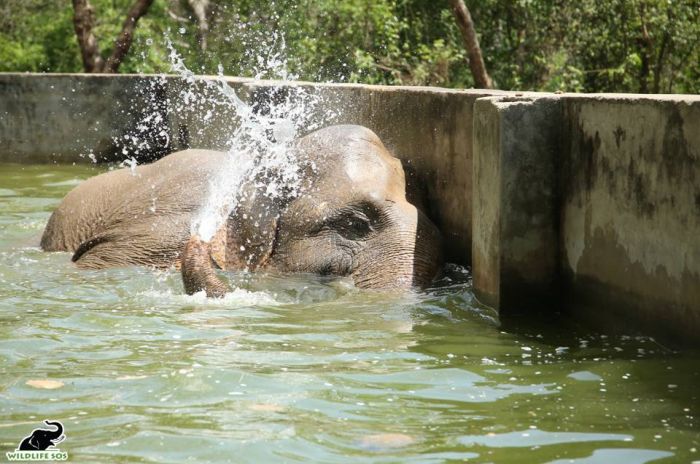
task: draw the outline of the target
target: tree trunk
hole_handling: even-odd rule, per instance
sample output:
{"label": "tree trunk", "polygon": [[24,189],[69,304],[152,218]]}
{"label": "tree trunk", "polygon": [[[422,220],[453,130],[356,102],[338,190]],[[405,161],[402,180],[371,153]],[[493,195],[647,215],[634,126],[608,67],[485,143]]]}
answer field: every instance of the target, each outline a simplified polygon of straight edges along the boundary
{"label": "tree trunk", "polygon": [[653,93],[659,93],[661,84],[661,78],[663,70],[666,53],[670,39],[670,34],[667,29],[664,33],[661,44],[653,75]]}
{"label": "tree trunk", "polygon": [[72,0],[74,11],[74,27],[81,53],[84,69],[86,73],[101,72],[104,65],[104,63],[99,51],[97,40],[93,32],[95,22],[94,9],[88,0]]}
{"label": "tree trunk", "polygon": [[148,10],[154,0],[136,0],[128,12],[120,34],[115,42],[113,51],[110,57],[105,61],[101,55],[97,39],[93,32],[95,21],[94,9],[88,0],[72,0],[74,11],[74,27],[81,52],[85,73],[116,73],[120,65],[130,48],[135,28],[138,21]]}
{"label": "tree trunk", "polygon": [[653,80],[653,93],[659,93],[661,89],[661,81],[665,60],[671,44],[671,32],[670,28],[674,25],[674,20],[671,7],[669,7],[667,11],[668,24],[664,29],[664,33],[654,71]]}
{"label": "tree trunk", "polygon": [[486,69],[471,15],[463,0],[449,0],[454,14],[463,37],[465,47],[467,51],[469,64],[476,88],[493,89],[493,83]]}
{"label": "tree trunk", "polygon": [[206,52],[207,48],[207,37],[209,29],[208,18],[208,11],[210,4],[209,0],[188,0],[188,4],[193,12],[198,24],[198,36],[200,47],[203,52]]}
{"label": "tree trunk", "polygon": [[640,84],[639,91],[641,93],[648,93],[648,80],[650,72],[653,49],[653,41],[648,31],[645,14],[645,9],[644,4],[640,4],[640,10],[641,36],[638,41],[641,63],[639,77]]}
{"label": "tree trunk", "polygon": [[122,30],[119,36],[115,42],[115,46],[112,54],[104,65],[104,72],[112,73],[116,73],[122,61],[128,52],[131,46],[136,25],[138,21],[148,10],[154,0],[136,0],[127,13],[127,17],[123,24]]}

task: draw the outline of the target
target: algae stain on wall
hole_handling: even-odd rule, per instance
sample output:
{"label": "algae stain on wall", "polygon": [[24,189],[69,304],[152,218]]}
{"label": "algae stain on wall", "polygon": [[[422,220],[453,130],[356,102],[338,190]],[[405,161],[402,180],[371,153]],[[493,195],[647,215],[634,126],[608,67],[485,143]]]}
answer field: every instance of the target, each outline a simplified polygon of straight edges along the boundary
{"label": "algae stain on wall", "polygon": [[700,192],[700,165],[694,131],[689,139],[687,128],[693,126],[700,129],[700,105],[689,106],[681,110],[676,102],[633,100],[572,102],[568,113],[570,127],[569,148],[570,158],[566,161],[562,222],[564,267],[572,279],[607,285],[610,292],[623,292],[643,312],[661,312],[649,307],[662,301],[666,301],[666,318],[682,320],[687,308],[696,308],[700,301],[700,216],[695,202]]}

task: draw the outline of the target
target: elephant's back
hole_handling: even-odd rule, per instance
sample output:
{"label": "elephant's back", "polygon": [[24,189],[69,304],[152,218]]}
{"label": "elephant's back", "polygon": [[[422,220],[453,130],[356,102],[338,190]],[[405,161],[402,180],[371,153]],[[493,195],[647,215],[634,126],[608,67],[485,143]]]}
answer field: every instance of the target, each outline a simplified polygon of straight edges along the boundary
{"label": "elephant's back", "polygon": [[41,248],[47,251],[75,251],[82,244],[109,231],[118,237],[121,230],[138,228],[142,234],[157,222],[162,226],[162,222],[168,223],[168,217],[178,217],[178,221],[172,221],[172,227],[179,229],[170,231],[154,230],[154,234],[170,233],[176,235],[182,235],[181,229],[187,227],[185,219],[200,207],[205,198],[208,182],[226,155],[220,152],[201,150],[186,150],[171,154],[151,164],[107,172],[86,180],[68,193],[50,217],[41,240]]}

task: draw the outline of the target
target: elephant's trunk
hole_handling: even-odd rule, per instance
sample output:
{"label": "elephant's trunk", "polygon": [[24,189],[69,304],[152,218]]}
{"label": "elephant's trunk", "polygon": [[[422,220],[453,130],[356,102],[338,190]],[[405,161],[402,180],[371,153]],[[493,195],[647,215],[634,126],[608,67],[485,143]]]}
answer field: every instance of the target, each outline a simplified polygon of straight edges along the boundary
{"label": "elephant's trunk", "polygon": [[352,276],[358,288],[424,288],[429,286],[442,264],[442,241],[440,233],[431,221],[420,211],[408,203],[404,211],[394,217],[396,226],[388,231],[374,247],[368,247],[368,252],[358,257],[356,269]]}
{"label": "elephant's trunk", "polygon": [[191,295],[200,291],[204,290],[207,296],[220,298],[230,291],[229,286],[220,280],[216,274],[211,256],[209,250],[209,245],[201,240],[198,236],[192,236],[185,246],[181,258],[181,270],[182,278],[186,293]]}
{"label": "elephant's trunk", "polygon": [[62,424],[58,422],[48,421],[44,421],[46,425],[53,426],[57,427],[57,429],[58,430],[49,432],[52,435],[47,435],[48,439],[53,440],[54,440],[60,437],[63,433],[63,429]]}
{"label": "elephant's trunk", "polygon": [[421,288],[427,287],[432,281],[438,273],[443,264],[444,256],[442,247],[443,243],[441,233],[434,224],[422,211],[418,210],[418,218],[416,230],[416,238],[413,253],[413,286]]}

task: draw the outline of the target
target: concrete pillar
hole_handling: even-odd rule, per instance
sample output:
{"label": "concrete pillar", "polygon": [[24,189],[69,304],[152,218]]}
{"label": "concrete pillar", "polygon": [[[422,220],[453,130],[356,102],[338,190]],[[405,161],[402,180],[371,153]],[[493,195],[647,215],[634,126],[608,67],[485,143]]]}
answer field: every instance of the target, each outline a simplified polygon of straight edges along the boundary
{"label": "concrete pillar", "polygon": [[522,97],[491,97],[477,100],[474,107],[473,231],[472,251],[474,287],[478,300],[504,314],[527,310],[549,308],[559,300],[558,285],[558,218],[557,177],[562,117],[562,103],[557,97],[534,98]]}

